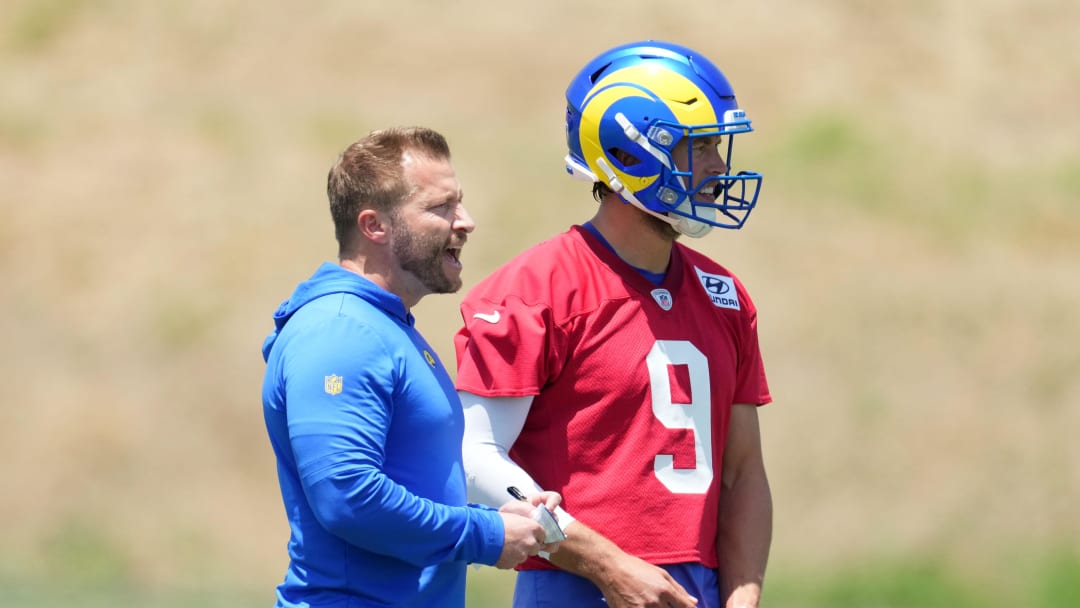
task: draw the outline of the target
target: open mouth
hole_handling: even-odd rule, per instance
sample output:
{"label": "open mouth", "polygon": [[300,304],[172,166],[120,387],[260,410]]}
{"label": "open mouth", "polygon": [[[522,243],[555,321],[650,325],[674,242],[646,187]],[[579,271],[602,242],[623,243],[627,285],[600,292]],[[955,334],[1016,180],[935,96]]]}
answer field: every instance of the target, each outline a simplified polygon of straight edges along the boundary
{"label": "open mouth", "polygon": [[713,199],[720,199],[724,194],[726,190],[730,187],[731,183],[728,181],[717,181],[713,187],[710,193]]}
{"label": "open mouth", "polygon": [[445,250],[445,256],[452,266],[459,268],[462,266],[460,261],[461,247],[452,247]]}

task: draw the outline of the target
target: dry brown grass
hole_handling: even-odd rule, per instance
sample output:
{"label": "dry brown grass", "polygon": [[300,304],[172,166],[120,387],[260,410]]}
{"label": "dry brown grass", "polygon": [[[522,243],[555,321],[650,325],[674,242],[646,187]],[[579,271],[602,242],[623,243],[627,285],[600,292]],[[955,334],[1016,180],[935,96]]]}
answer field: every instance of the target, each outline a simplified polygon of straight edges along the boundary
{"label": "dry brown grass", "polygon": [[[373,127],[411,123],[433,126],[451,138],[470,208],[480,227],[465,253],[467,286],[526,246],[589,216],[588,192],[562,175],[562,92],[569,77],[588,57],[615,43],[650,36],[680,41],[707,52],[725,69],[759,130],[738,149],[744,161],[767,174],[762,206],[740,234],[716,234],[696,244],[740,273],[756,298],[776,404],[763,411],[767,454],[777,502],[775,568],[902,551],[935,551],[989,567],[1014,547],[1037,549],[1080,541],[1080,449],[1071,436],[1080,425],[1080,120],[1080,44],[1073,35],[1080,7],[1064,0],[906,3],[898,7],[848,0],[821,2],[695,3],[676,15],[667,3],[463,3],[409,2],[248,3],[15,1],[0,6],[0,273],[5,314],[0,321],[0,446],[7,573],[71,575],[72,536],[115,561],[117,574],[151,586],[194,577],[269,586],[282,575],[286,534],[259,404],[262,364],[258,350],[277,302],[335,250],[323,193],[324,172],[341,148]],[[448,362],[457,297],[432,297],[418,307],[421,327]]]}

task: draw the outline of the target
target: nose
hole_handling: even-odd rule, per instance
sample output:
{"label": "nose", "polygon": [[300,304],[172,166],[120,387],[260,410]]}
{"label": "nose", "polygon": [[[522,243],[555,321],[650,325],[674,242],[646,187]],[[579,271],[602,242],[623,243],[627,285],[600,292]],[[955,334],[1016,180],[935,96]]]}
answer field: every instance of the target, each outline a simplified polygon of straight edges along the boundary
{"label": "nose", "polygon": [[728,166],[725,161],[724,155],[722,155],[718,146],[710,147],[711,151],[706,158],[707,163],[706,168],[710,174],[720,175],[728,173]]}
{"label": "nose", "polygon": [[466,233],[471,233],[476,227],[474,220],[468,212],[463,204],[459,204],[457,207],[453,224],[453,229],[459,231],[463,231]]}

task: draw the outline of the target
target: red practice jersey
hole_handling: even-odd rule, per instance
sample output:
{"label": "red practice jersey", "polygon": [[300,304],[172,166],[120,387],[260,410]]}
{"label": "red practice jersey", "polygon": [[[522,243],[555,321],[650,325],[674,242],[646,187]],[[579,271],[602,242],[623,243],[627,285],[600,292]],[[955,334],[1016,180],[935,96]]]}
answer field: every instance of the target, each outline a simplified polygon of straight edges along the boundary
{"label": "red practice jersey", "polygon": [[[733,403],[764,404],[771,401],[759,348],[755,308],[740,282],[729,271],[700,254],[676,242],[665,280],[656,287],[581,226],[575,227],[524,252],[473,288],[460,306],[465,325],[455,337],[458,389],[487,397],[535,396],[523,428],[509,455],[545,489],[562,493],[564,509],[630,553],[654,564],[693,562],[716,568],[717,513],[723,449]],[[549,562],[532,558],[522,568],[554,568]]]}

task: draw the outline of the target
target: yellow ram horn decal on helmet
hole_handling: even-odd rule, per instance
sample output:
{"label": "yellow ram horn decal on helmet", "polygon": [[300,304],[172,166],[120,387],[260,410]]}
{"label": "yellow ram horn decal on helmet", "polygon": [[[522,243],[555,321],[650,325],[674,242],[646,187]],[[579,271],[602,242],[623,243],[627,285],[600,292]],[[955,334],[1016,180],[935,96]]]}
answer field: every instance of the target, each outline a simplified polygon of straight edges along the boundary
{"label": "yellow ram horn decal on helmet", "polygon": [[[597,177],[607,182],[605,170],[598,165],[597,159],[607,159],[607,154],[602,145],[599,131],[602,119],[612,103],[631,96],[649,98],[648,94],[633,86],[613,86],[595,92],[586,102],[582,115],[580,131],[580,141],[583,154],[590,168]],[[659,175],[639,177],[626,174],[614,167],[610,168],[621,183],[634,192],[648,187]]]}
{"label": "yellow ram horn decal on helmet", "polygon": [[594,91],[612,84],[621,83],[632,85],[639,82],[648,83],[647,89],[657,95],[673,113],[679,123],[686,125],[697,125],[714,124],[720,122],[715,110],[709,102],[707,94],[694,83],[677,72],[661,69],[648,65],[639,65],[622,69],[607,75],[596,83]]}

